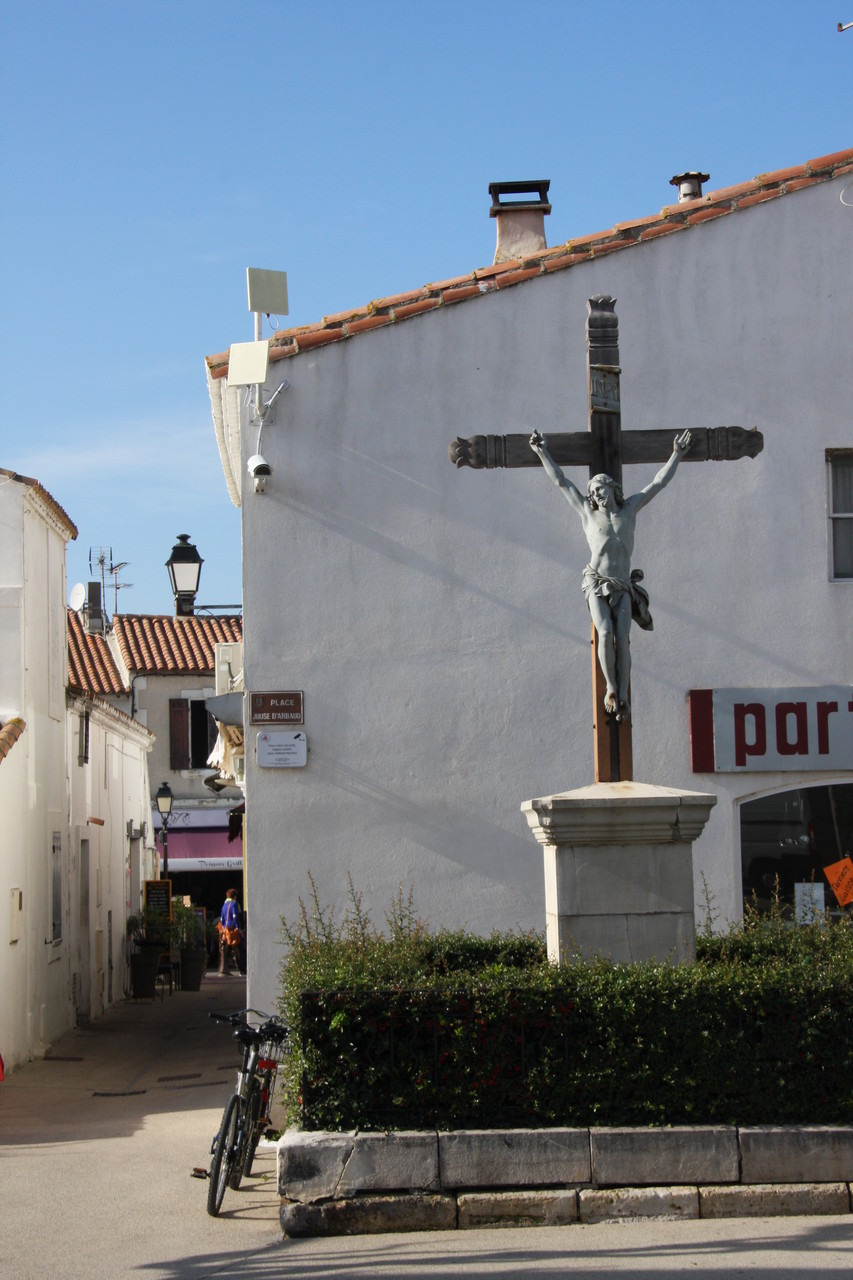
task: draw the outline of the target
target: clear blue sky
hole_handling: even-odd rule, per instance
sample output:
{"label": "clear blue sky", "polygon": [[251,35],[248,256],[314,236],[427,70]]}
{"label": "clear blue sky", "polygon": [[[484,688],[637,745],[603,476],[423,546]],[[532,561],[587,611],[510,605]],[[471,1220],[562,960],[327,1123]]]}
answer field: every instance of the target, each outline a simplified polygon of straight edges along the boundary
{"label": "clear blue sky", "polygon": [[710,190],[853,145],[853,30],[839,35],[836,23],[853,21],[853,0],[579,2],[572,0],[309,1],[187,0],[25,5],[5,0],[0,73],[3,313],[0,465],[38,478],[80,528],[68,555],[68,584],[89,578],[89,547],[112,546],[115,561],[127,561],[121,612],[167,612],[173,607],[164,566],[177,533],[189,532],[205,559],[199,602],[229,605],[240,600],[240,518],[227,496],[213,433],[202,358],[253,336],[245,291],[245,266],[287,270],[291,312],[284,324],[298,324],[491,263],[495,244],[487,190],[489,181],[548,177],[553,211],[546,225],[550,245],[656,211],[674,198],[668,178],[691,167],[711,172]]}

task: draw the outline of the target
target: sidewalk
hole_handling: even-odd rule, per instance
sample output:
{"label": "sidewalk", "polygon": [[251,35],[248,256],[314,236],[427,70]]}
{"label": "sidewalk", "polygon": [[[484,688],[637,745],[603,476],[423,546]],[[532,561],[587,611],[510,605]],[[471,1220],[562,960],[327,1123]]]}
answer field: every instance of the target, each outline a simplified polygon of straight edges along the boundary
{"label": "sidewalk", "polygon": [[200,992],[166,992],[163,1000],[118,1003],[97,1021],[69,1033],[53,1046],[48,1056],[12,1073],[0,1087],[0,1157],[4,1229],[0,1243],[0,1273],[17,1277],[115,1277],[119,1275],[177,1276],[180,1260],[205,1258],[205,1269],[186,1271],[186,1275],[211,1274],[206,1268],[281,1247],[274,1147],[260,1147],[252,1175],[238,1193],[227,1190],[220,1219],[206,1213],[207,1182],[189,1177],[192,1167],[209,1165],[211,1142],[233,1083],[239,1058],[229,1029],[209,1020],[208,1011],[229,1012],[245,1006],[245,978],[206,977]]}

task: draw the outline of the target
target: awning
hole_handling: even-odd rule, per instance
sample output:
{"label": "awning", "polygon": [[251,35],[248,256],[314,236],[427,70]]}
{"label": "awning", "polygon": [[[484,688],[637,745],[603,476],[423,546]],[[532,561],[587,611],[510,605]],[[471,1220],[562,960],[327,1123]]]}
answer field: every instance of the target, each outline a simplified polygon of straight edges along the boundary
{"label": "awning", "polygon": [[242,871],[242,843],[240,839],[229,842],[228,830],[211,830],[198,829],[190,830],[168,831],[168,858],[170,872],[177,874],[183,872],[218,871]]}
{"label": "awning", "polygon": [[206,708],[217,721],[232,726],[243,727],[243,692],[233,692],[205,699]]}

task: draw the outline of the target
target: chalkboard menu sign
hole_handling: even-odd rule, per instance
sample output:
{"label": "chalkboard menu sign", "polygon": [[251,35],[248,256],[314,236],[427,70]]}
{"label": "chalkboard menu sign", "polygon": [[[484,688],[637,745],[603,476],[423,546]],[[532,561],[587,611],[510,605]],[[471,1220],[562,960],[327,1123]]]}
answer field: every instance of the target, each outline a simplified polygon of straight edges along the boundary
{"label": "chalkboard menu sign", "polygon": [[[146,928],[146,940],[150,943],[161,943],[165,949],[168,944],[169,938],[168,934],[171,917],[171,880],[149,880],[144,882],[146,918],[148,922]],[[159,921],[162,917],[162,927]]]}

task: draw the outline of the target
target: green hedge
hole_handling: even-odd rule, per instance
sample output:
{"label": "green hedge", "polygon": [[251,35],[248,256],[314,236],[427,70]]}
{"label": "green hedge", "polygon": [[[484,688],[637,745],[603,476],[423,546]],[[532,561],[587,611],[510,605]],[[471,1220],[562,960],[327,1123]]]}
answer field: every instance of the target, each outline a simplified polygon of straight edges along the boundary
{"label": "green hedge", "polygon": [[309,1129],[477,1128],[578,1125],[853,1122],[853,1019],[850,1015],[853,939],[848,921],[794,929],[781,919],[752,917],[723,937],[703,937],[695,965],[613,965],[601,962],[558,968],[547,963],[539,937],[431,933],[398,898],[385,935],[374,929],[354,900],[340,925],[316,904],[294,930],[285,925],[282,1010],[294,1030],[294,1052],[284,1074],[291,1115]]}

